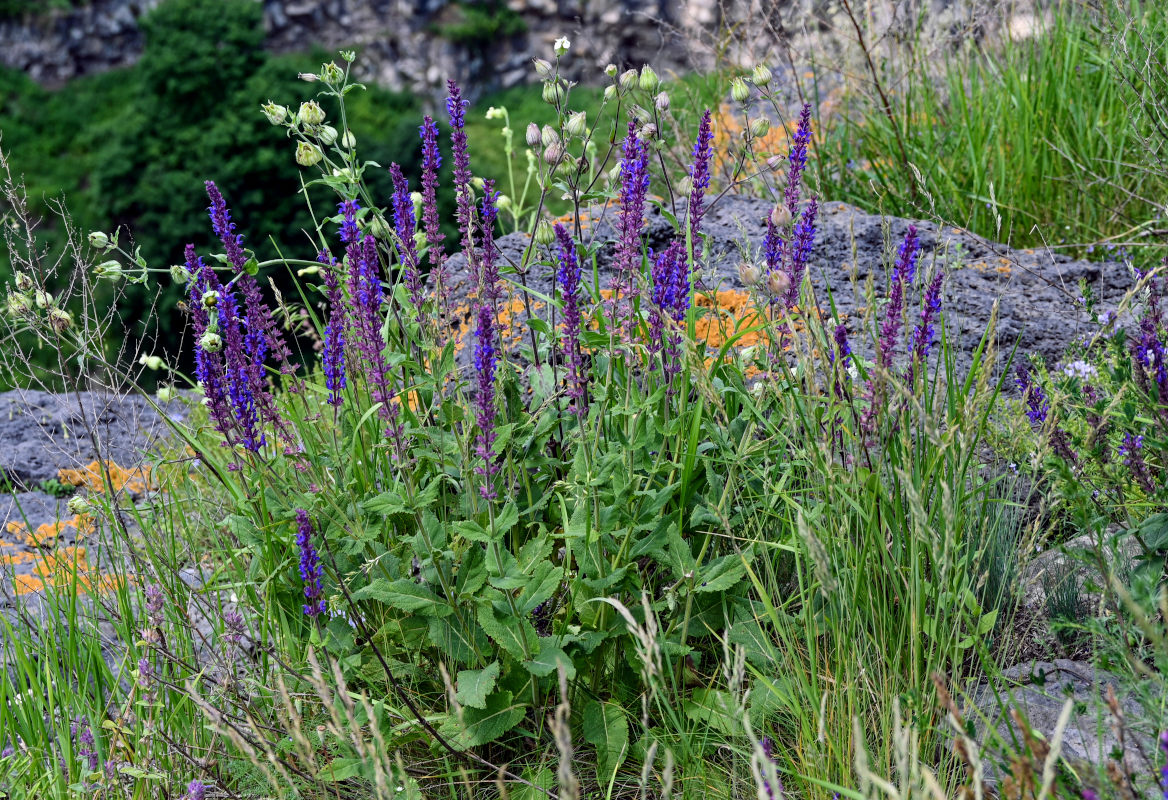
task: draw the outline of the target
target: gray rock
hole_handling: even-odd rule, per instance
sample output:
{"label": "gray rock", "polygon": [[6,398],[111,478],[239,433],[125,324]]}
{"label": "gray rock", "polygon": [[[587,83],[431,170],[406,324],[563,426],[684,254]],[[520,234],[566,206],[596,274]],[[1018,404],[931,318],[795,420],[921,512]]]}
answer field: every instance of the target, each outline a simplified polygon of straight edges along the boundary
{"label": "gray rock", "polygon": [[[1115,675],[1084,662],[1060,659],[1053,662],[1027,662],[1002,671],[1003,681],[997,694],[989,684],[981,684],[970,694],[973,705],[966,716],[974,720],[980,744],[985,744],[987,731],[994,728],[1006,742],[1022,747],[1022,735],[1008,715],[1008,709],[1017,707],[1031,728],[1051,742],[1066,700],[1071,697],[1076,704],[1063,734],[1061,755],[1074,766],[1104,767],[1109,759],[1122,753],[1122,762],[1129,774],[1136,776],[1135,789],[1139,796],[1158,797],[1156,787],[1148,780],[1157,756],[1156,737],[1148,711],[1124,687]],[[1121,748],[1106,698],[1109,687],[1114,691],[1125,720],[1125,747]],[[999,779],[998,769],[991,764],[987,770],[991,784]]]}

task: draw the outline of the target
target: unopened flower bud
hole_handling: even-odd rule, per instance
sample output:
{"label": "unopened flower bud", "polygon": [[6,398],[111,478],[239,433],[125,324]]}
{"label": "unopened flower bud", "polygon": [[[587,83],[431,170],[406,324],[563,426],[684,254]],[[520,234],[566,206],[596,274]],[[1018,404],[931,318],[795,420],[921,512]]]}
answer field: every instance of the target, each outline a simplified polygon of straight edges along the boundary
{"label": "unopened flower bud", "polygon": [[528,124],[526,131],[526,143],[528,147],[536,148],[542,145],[542,134],[539,126],[536,123],[532,122]]}
{"label": "unopened flower bud", "polygon": [[770,129],[770,121],[765,117],[759,117],[750,121],[749,128],[751,135],[755,137],[761,137],[766,136]]}
{"label": "unopened flower bud", "polygon": [[123,269],[120,263],[115,260],[110,260],[97,265],[94,269],[95,276],[100,279],[106,279],[115,282],[119,280],[123,277]]}
{"label": "unopened flower bud", "polygon": [[511,198],[505,194],[500,194],[496,199],[496,207],[502,211],[511,208],[512,204]]}
{"label": "unopened flower bud", "polygon": [[25,316],[31,313],[34,305],[32,298],[28,294],[18,293],[14,293],[8,295],[7,302],[7,313],[13,317],[20,317]]}
{"label": "unopened flower bud", "polygon": [[199,340],[199,345],[204,352],[213,353],[217,353],[222,349],[223,343],[221,336],[217,333],[213,331],[205,331]]}
{"label": "unopened flower bud", "polygon": [[541,80],[546,80],[552,77],[554,73],[554,67],[549,61],[539,58],[533,59],[535,71]]}
{"label": "unopened flower bud", "polygon": [[27,292],[33,289],[34,284],[30,276],[23,272],[17,271],[14,276],[14,283],[17,290],[21,292]]}
{"label": "unopened flower bud", "polygon": [[481,191],[484,189],[485,183],[484,179],[480,176],[474,176],[471,180],[471,184],[476,190]]}
{"label": "unopened flower bud", "polygon": [[770,217],[771,223],[777,228],[784,228],[792,221],[792,213],[787,205],[780,203],[773,208]]}
{"label": "unopened flower bud", "polygon": [[773,155],[766,160],[766,164],[769,169],[774,170],[779,169],[783,162],[783,158],[777,155]]}
{"label": "unopened flower bud", "polygon": [[630,69],[621,74],[619,81],[621,88],[625,90],[630,90],[636,87],[639,82],[639,75],[636,69]]}
{"label": "unopened flower bud", "polygon": [[546,245],[552,244],[555,240],[555,233],[551,224],[546,220],[540,220],[536,227],[534,239],[537,244]]}
{"label": "unopened flower bud", "polygon": [[326,146],[330,146],[335,143],[338,135],[337,129],[331,126],[325,125],[322,126],[317,134],[317,138]]}
{"label": "unopened flower bud", "polygon": [[424,248],[427,244],[426,232],[419,230],[413,234],[413,240],[416,248],[419,249]]}
{"label": "unopened flower bud", "polygon": [[612,101],[616,97],[617,93],[617,89],[615,85],[610,85],[605,88],[603,96],[605,101]]}
{"label": "unopened flower bud", "polygon": [[754,69],[751,76],[751,82],[760,87],[765,87],[771,82],[773,75],[770,69],[765,64],[759,64]]}
{"label": "unopened flower bud", "polygon": [[332,175],[345,181],[351,183],[356,183],[356,174],[352,168],[345,167],[343,168],[337,168],[332,171]]}
{"label": "unopened flower bud", "polygon": [[48,322],[55,332],[61,333],[69,329],[73,324],[73,315],[64,309],[54,308],[49,311],[48,318]]}
{"label": "unopened flower bud", "polygon": [[44,309],[52,306],[54,301],[53,295],[43,290],[37,290],[34,297],[36,308]]}
{"label": "unopened flower bud", "polygon": [[338,52],[344,61],[350,63],[354,62],[356,58],[356,51],[352,50],[342,50]]}
{"label": "unopened flower bud", "polygon": [[410,193],[410,200],[416,215],[421,208],[424,201],[424,198],[421,192],[415,191]]}
{"label": "unopened flower bud", "polygon": [[176,283],[183,284],[187,283],[191,277],[185,266],[176,264],[170,267],[170,273],[171,277]]}
{"label": "unopened flower bud", "polygon": [[656,96],[654,103],[656,108],[660,112],[665,112],[669,110],[670,106],[670,100],[669,95],[663,91]]}
{"label": "unopened flower bud", "polygon": [[320,76],[325,82],[336,83],[343,79],[344,75],[344,71],[333,62],[328,62],[321,65]]}
{"label": "unopened flower bud", "polygon": [[67,506],[67,511],[74,516],[86,516],[94,513],[95,507],[86,495],[76,494],[69,499]]}
{"label": "unopened flower bud", "polygon": [[387,223],[381,215],[376,215],[369,219],[366,224],[366,228],[369,234],[380,240],[388,241],[390,237],[390,229]]}
{"label": "unopened flower bud", "polygon": [[171,386],[160,386],[157,391],[156,395],[159,402],[168,403],[176,397],[176,390]]}
{"label": "unopened flower bud", "polygon": [[604,73],[609,77],[616,77],[618,73],[618,67],[614,64],[610,63],[605,66]]}
{"label": "unopened flower bud", "polygon": [[299,73],[298,78],[303,81],[311,83],[315,82],[319,80],[319,76],[314,73]]}
{"label": "unopened flower bud", "polygon": [[742,78],[738,77],[732,80],[731,85],[731,95],[733,100],[738,103],[745,103],[750,97],[750,88]]}
{"label": "unopened flower bud", "polygon": [[104,232],[98,231],[93,231],[88,236],[88,241],[91,246],[97,249],[103,250],[108,249],[110,242],[109,238]]}
{"label": "unopened flower bud", "polygon": [[738,274],[741,281],[745,286],[753,286],[757,285],[761,278],[761,272],[759,267],[753,263],[743,262],[738,265]]}
{"label": "unopened flower bud", "polygon": [[356,146],[356,139],[351,130],[347,130],[341,139],[341,144],[343,148],[351,150]]}
{"label": "unopened flower bud", "polygon": [[643,125],[639,132],[639,138],[646,141],[654,138],[657,133],[657,125],[651,123]]}
{"label": "unopened flower bud", "polygon": [[546,147],[544,152],[547,163],[555,165],[564,158],[565,152],[564,146],[558,141],[557,141]]}
{"label": "unopened flower bud", "polygon": [[325,112],[316,101],[308,101],[301,104],[298,113],[298,118],[301,123],[307,126],[314,126],[322,124],[325,118]]}
{"label": "unopened flower bud", "polygon": [[139,360],[139,364],[146,367],[151,370],[160,370],[164,365],[162,357],[143,354]]}
{"label": "unopened flower bud", "polygon": [[287,116],[287,108],[281,105],[270,102],[261,105],[261,110],[271,124],[276,125],[282,124],[285,120]]}
{"label": "unopened flower bud", "polygon": [[204,308],[210,310],[217,307],[220,299],[217,291],[209,289],[202,294],[201,303]]}
{"label": "unopened flower bud", "polygon": [[777,270],[772,272],[767,276],[766,287],[766,291],[773,297],[778,297],[786,295],[790,288],[791,284],[790,278],[786,273]]}
{"label": "unopened flower bud", "polygon": [[314,276],[321,273],[321,267],[317,265],[312,265],[312,266],[301,268],[296,271],[297,277],[303,277]]}
{"label": "unopened flower bud", "polygon": [[567,132],[570,136],[577,137],[581,136],[585,133],[587,128],[586,113],[581,111],[570,114],[565,127]]}
{"label": "unopened flower bud", "polygon": [[311,143],[302,141],[298,144],[296,152],[296,162],[300,165],[306,167],[311,167],[318,163],[323,159],[323,155],[319,147]]}
{"label": "unopened flower bud", "polygon": [[642,90],[652,93],[657,90],[660,83],[659,78],[649,65],[644,65],[639,76],[639,85]]}
{"label": "unopened flower bud", "polygon": [[542,94],[543,100],[551,105],[559,105],[563,101],[565,92],[562,85],[557,81],[553,81],[544,84]]}
{"label": "unopened flower bud", "polygon": [[494,106],[490,106],[485,114],[485,119],[490,120],[501,119],[505,119],[505,111],[502,109]]}
{"label": "unopened flower bud", "polygon": [[688,175],[685,175],[678,181],[677,190],[681,195],[688,195],[692,192],[693,184],[692,178]]}
{"label": "unopened flower bud", "polygon": [[559,138],[554,128],[549,125],[544,125],[541,132],[540,141],[542,146],[546,147],[559,142]]}

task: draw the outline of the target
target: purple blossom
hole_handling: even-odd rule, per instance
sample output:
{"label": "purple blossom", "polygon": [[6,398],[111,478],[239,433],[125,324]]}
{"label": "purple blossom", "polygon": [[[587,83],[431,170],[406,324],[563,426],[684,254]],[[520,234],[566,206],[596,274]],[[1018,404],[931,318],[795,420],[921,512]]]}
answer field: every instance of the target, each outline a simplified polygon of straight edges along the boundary
{"label": "purple blossom", "polygon": [[228,644],[235,646],[239,645],[245,632],[245,624],[242,616],[236,610],[229,610],[224,612],[223,616],[224,628],[224,637]]}
{"label": "purple blossom", "polygon": [[[680,352],[681,334],[677,328],[684,320],[689,304],[689,292],[690,288],[684,243],[679,239],[674,239],[666,250],[657,257],[652,270],[653,285],[652,304],[650,311],[650,354],[661,350],[664,375],[672,390],[672,378],[681,371]],[[666,332],[666,320],[672,320],[675,326],[672,330]]]}
{"label": "purple blossom", "polygon": [[567,392],[570,402],[570,410],[581,418],[587,413],[588,399],[587,376],[580,339],[582,323],[580,288],[581,278],[581,269],[574,241],[563,223],[557,223],[554,228],[558,246],[559,269],[557,275],[563,306],[563,333],[562,346],[568,370],[567,383]]}
{"label": "purple blossom", "polygon": [[481,203],[481,218],[482,232],[481,263],[479,272],[480,284],[480,297],[487,302],[494,302],[502,296],[498,266],[498,251],[494,238],[497,210],[496,203],[499,193],[494,190],[495,182],[491,180],[485,180],[483,188],[484,194]]}
{"label": "purple blossom", "polygon": [[146,587],[144,591],[148,625],[152,628],[159,628],[163,623],[164,594],[162,588],[157,584],[151,584]]}
{"label": "purple blossom", "polygon": [[915,226],[910,225],[905,233],[891,277],[891,284],[885,320],[882,326],[879,344],[879,365],[886,369],[890,369],[892,365],[892,356],[900,336],[903,323],[903,314],[905,295],[913,280],[919,242]]}
{"label": "purple blossom", "polygon": [[462,97],[460,88],[454,80],[448,80],[449,95],[446,102],[446,107],[450,123],[453,160],[454,164],[453,177],[456,193],[457,210],[456,215],[462,239],[462,248],[474,279],[478,280],[472,229],[472,221],[474,209],[468,146],[465,128],[465,110],[468,104]]}
{"label": "purple blossom", "polygon": [[1160,782],[1163,792],[1164,800],[1168,800],[1168,729],[1161,734],[1159,741],[1159,745],[1165,760],[1164,766],[1160,769]]}
{"label": "purple blossom", "polygon": [[148,659],[144,656],[139,660],[138,667],[138,682],[143,688],[148,689],[153,685],[153,667]]}
{"label": "purple blossom", "polygon": [[85,760],[88,772],[97,772],[99,765],[98,754],[95,748],[95,740],[87,718],[79,717],[72,721],[70,728],[71,736],[77,747],[77,755]]}
{"label": "purple blossom", "polygon": [[704,195],[710,184],[711,143],[713,138],[711,112],[706,109],[699,125],[698,135],[693,148],[692,163],[689,169],[689,175],[691,179],[691,188],[688,206],[688,216],[689,234],[695,254],[700,251],[699,235],[701,220],[705,213]]}
{"label": "purple blossom", "polygon": [[342,391],[347,383],[345,357],[345,324],[346,310],[344,306],[336,262],[326,250],[320,250],[317,260],[324,265],[324,280],[329,308],[329,317],[325,328],[322,357],[322,365],[325,373],[326,387],[329,391],[329,405],[340,406],[343,402]]}
{"label": "purple blossom", "polygon": [[[783,797],[784,789],[781,781],[776,777],[776,786],[772,787],[768,779],[763,776],[763,788],[768,800],[778,800]],[[761,742],[761,747],[766,758],[772,765],[775,763],[773,748],[773,740],[768,736],[764,736]]]}
{"label": "purple blossom", "polygon": [[1123,460],[1136,483],[1149,495],[1154,494],[1156,490],[1156,483],[1144,458],[1143,451],[1144,436],[1126,433],[1123,441],[1118,450],[1118,454]]}
{"label": "purple blossom", "polygon": [[414,235],[416,224],[413,202],[410,196],[409,185],[398,164],[392,162],[389,170],[394,188],[392,200],[394,211],[394,227],[397,239],[398,250],[405,283],[412,303],[421,318],[424,299],[422,291],[418,257]]}
{"label": "purple blossom", "polygon": [[785,242],[779,229],[768,214],[766,222],[767,230],[764,239],[764,257],[767,267],[767,274],[780,270],[783,262],[785,247]]}
{"label": "purple blossom", "polygon": [[893,270],[892,281],[904,281],[906,286],[911,286],[914,281],[916,265],[919,255],[919,247],[920,243],[916,226],[909,225],[898,251],[898,257]]}
{"label": "purple blossom", "polygon": [[801,181],[807,158],[807,146],[811,138],[811,107],[809,103],[805,103],[801,111],[798,125],[788,157],[789,164],[788,175],[788,181],[784,196],[792,218],[797,216],[801,190]]}
{"label": "purple blossom", "polygon": [[909,368],[909,380],[912,381],[913,371],[917,364],[924,366],[934,341],[935,332],[934,328],[936,317],[941,307],[941,289],[944,278],[944,273],[938,270],[929,284],[924,295],[919,321],[910,335],[910,347],[912,355],[912,363]]}
{"label": "purple blossom", "polygon": [[342,217],[339,237],[342,243],[349,245],[359,242],[360,232],[357,222],[357,214],[360,210],[360,204],[354,199],[349,199],[338,204],[338,211]]}
{"label": "purple blossom", "polygon": [[184,800],[205,800],[206,796],[206,786],[201,782],[197,780],[192,780],[188,785],[186,794]]}
{"label": "purple blossom", "polygon": [[1041,385],[1034,381],[1029,367],[1024,363],[1019,363],[1016,369],[1015,382],[1017,387],[1022,394],[1027,408],[1026,415],[1033,425],[1042,426],[1046,421],[1050,409],[1049,402]]}
{"label": "purple blossom", "polygon": [[[841,361],[846,363],[853,353],[848,339],[846,326],[842,323],[836,326],[833,336]],[[834,352],[832,357],[834,360]]]}
{"label": "purple blossom", "polygon": [[479,494],[485,499],[493,501],[497,496],[492,479],[499,469],[493,450],[495,438],[495,382],[496,362],[495,321],[492,310],[488,304],[484,303],[478,306],[473,361],[476,374],[476,389],[474,399],[477,429],[476,454],[484,460],[482,467],[476,467],[475,472],[485,478]]}
{"label": "purple blossom", "polygon": [[440,219],[437,203],[438,174],[441,164],[441,157],[438,144],[438,127],[430,116],[426,114],[419,131],[423,143],[422,152],[422,216],[431,267],[431,277],[435,284],[436,301],[440,310],[446,312],[445,265],[446,256],[443,243],[445,237],[440,230]]}
{"label": "purple blossom", "polygon": [[627,304],[631,315],[631,305],[636,284],[635,276],[640,264],[644,206],[649,184],[648,159],[648,148],[638,139],[635,122],[630,121],[626,138],[623,145],[623,157],[620,163],[620,184],[619,201],[620,207],[616,226],[618,238],[614,263],[615,273],[611,286],[611,313],[614,326],[619,326],[624,318],[622,303]]}
{"label": "purple blossom", "polygon": [[792,237],[791,261],[789,274],[790,284],[785,304],[790,308],[798,302],[800,289],[809,258],[814,245],[818,204],[817,198],[812,197],[795,226]]}
{"label": "purple blossom", "polygon": [[323,597],[322,579],[323,575],[323,567],[312,541],[314,526],[306,511],[299,508],[296,512],[297,530],[297,544],[299,551],[299,566],[303,587],[303,594],[307,602],[303,607],[304,614],[313,617],[325,612],[327,604]]}

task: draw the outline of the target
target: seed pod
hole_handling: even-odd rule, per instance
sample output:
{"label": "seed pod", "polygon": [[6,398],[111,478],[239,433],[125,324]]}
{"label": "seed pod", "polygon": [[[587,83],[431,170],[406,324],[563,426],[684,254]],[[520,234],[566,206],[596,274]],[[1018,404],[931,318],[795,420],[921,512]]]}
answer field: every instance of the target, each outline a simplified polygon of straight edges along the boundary
{"label": "seed pod", "polygon": [[545,147],[546,147],[559,142],[559,137],[555,129],[548,125],[544,125],[540,137],[540,143]]}
{"label": "seed pod", "polygon": [[731,95],[733,100],[740,104],[744,103],[750,98],[750,90],[743,78],[737,77],[732,80],[731,85]]}
{"label": "seed pod", "polygon": [[73,315],[64,309],[54,308],[49,311],[48,320],[51,327],[58,333],[62,333],[72,327],[73,323]]}
{"label": "seed pod", "polygon": [[570,136],[577,137],[581,136],[586,132],[587,128],[586,113],[581,111],[571,113],[565,127],[567,132]]}
{"label": "seed pod", "polygon": [[308,101],[301,104],[298,113],[298,118],[301,123],[307,126],[314,126],[322,124],[325,119],[325,112],[316,101]]}
{"label": "seed pod", "polygon": [[97,249],[103,250],[108,249],[110,243],[109,238],[104,232],[98,231],[93,231],[88,236],[88,241],[91,246]]}
{"label": "seed pod", "polygon": [[784,228],[792,221],[792,215],[788,206],[784,204],[780,203],[773,208],[769,219],[776,228]]}
{"label": "seed pod", "polygon": [[534,239],[537,244],[546,245],[552,244],[555,240],[555,234],[551,224],[546,220],[540,220],[536,227]]}
{"label": "seed pod", "polygon": [[325,125],[322,126],[317,134],[318,139],[326,146],[330,146],[335,143],[338,135],[337,129],[331,126]]}
{"label": "seed pod", "polygon": [[757,285],[761,278],[761,272],[758,266],[752,263],[747,262],[743,262],[738,265],[738,274],[742,283],[747,286],[753,286]]}
{"label": "seed pod", "polygon": [[630,69],[621,74],[619,81],[621,88],[625,90],[630,90],[636,87],[639,82],[639,75],[636,69]]}
{"label": "seed pod", "polygon": [[199,338],[199,345],[205,352],[214,353],[221,351],[223,344],[222,339],[219,334],[212,331],[207,331]]}
{"label": "seed pod", "polygon": [[770,129],[770,121],[765,117],[761,117],[751,120],[749,128],[753,137],[761,137],[766,136]]}
{"label": "seed pod", "polygon": [[565,154],[565,147],[558,141],[554,142],[545,149],[545,158],[548,163],[554,165],[561,161]]}
{"label": "seed pod", "polygon": [[30,276],[23,272],[17,271],[14,276],[14,283],[17,290],[21,292],[27,292],[33,289],[34,284]]}
{"label": "seed pod", "polygon": [[652,93],[657,90],[660,83],[659,78],[649,65],[644,65],[639,76],[639,85],[642,90]]}
{"label": "seed pod", "polygon": [[208,290],[203,293],[201,300],[202,305],[205,309],[210,310],[216,308],[219,302],[219,295],[217,291],[213,290]]}
{"label": "seed pod", "polygon": [[298,144],[296,152],[296,162],[300,165],[306,167],[311,167],[318,163],[323,159],[323,155],[319,147],[311,143],[302,141]]}
{"label": "seed pod", "polygon": [[771,71],[766,65],[760,64],[755,67],[752,73],[751,82],[760,87],[765,87],[771,82],[773,75]]}
{"label": "seed pod", "polygon": [[767,277],[766,286],[767,293],[776,298],[786,295],[790,288],[791,284],[790,278],[783,271],[771,271]]}
{"label": "seed pod", "polygon": [[352,150],[356,144],[356,139],[353,133],[349,130],[347,130],[341,139],[341,144],[345,149]]}
{"label": "seed pod", "polygon": [[554,73],[554,67],[549,61],[539,58],[534,58],[533,62],[535,70],[541,80],[546,80],[552,77]]}
{"label": "seed pod", "polygon": [[123,269],[120,263],[115,260],[110,260],[98,265],[94,268],[94,275],[99,279],[105,279],[114,282],[120,280],[123,276]]}
{"label": "seed pod", "polygon": [[670,100],[669,96],[666,92],[662,91],[655,97],[655,106],[658,111],[665,112],[669,110],[670,106]]}
{"label": "seed pod", "polygon": [[543,100],[551,105],[557,106],[563,101],[565,93],[561,84],[557,81],[553,81],[544,84],[542,94]]}

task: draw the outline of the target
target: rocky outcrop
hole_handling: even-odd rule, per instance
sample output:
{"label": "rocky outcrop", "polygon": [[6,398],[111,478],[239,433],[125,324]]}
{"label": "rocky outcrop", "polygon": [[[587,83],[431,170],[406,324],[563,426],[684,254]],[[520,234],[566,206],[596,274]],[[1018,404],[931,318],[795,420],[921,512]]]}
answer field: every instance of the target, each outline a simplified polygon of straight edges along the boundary
{"label": "rocky outcrop", "polygon": [[[352,48],[359,50],[358,76],[390,88],[425,94],[442,94],[447,78],[459,79],[475,90],[518,85],[531,80],[530,60],[533,55],[550,56],[554,39],[567,35],[572,41],[571,57],[564,61],[568,78],[599,80],[606,63],[637,66],[651,61],[658,70],[691,70],[708,50],[694,45],[696,41],[719,27],[724,15],[761,22],[773,11],[761,12],[756,3],[707,0],[507,0],[487,14],[504,14],[517,23],[509,35],[492,35],[488,26],[478,36],[466,27],[466,7],[484,4],[444,0],[262,0],[268,47],[275,52],[304,50],[317,44],[327,49]],[[137,20],[161,0],[96,0],[79,8],[0,20],[0,63],[23,70],[36,79],[49,83],[133,63],[141,53],[142,39]],[[771,3],[769,10],[788,4]]]}

